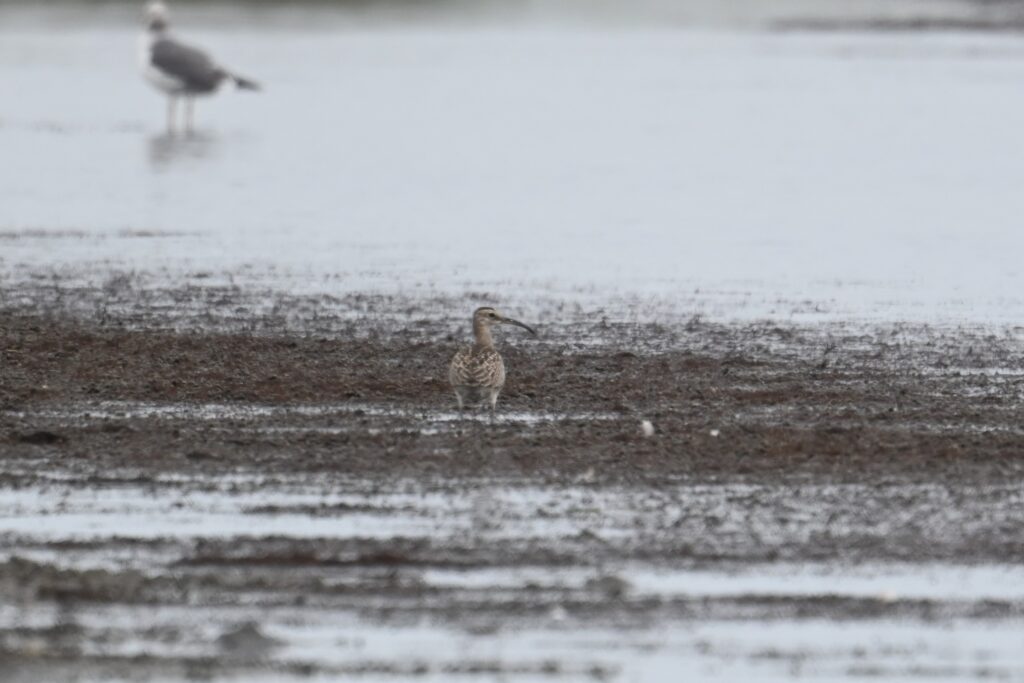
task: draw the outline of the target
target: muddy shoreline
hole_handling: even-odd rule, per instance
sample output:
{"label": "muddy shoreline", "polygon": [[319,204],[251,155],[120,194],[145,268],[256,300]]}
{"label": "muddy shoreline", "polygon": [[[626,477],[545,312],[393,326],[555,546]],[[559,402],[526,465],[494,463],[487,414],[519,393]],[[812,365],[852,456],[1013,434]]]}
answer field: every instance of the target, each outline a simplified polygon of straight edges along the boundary
{"label": "muddy shoreline", "polygon": [[[22,681],[79,668],[86,681],[124,675],[149,680],[256,675],[272,680],[347,674],[388,678],[439,676],[614,680],[637,662],[593,653],[485,657],[355,653],[346,658],[310,655],[285,635],[296,622],[308,628],[325,614],[388,634],[426,623],[478,643],[517,642],[520,630],[562,633],[570,624],[644,634],[708,623],[856,624],[867,621],[1020,626],[1024,602],[1018,595],[890,595],[884,587],[854,595],[838,588],[800,593],[744,587],[744,573],[853,571],[866,566],[981,570],[1024,562],[1024,516],[1019,483],[1024,472],[1024,430],[1019,423],[1024,357],[1013,331],[868,325],[817,327],[676,320],[620,323],[607,311],[581,311],[537,321],[541,339],[502,335],[510,378],[496,415],[457,416],[443,377],[446,362],[464,335],[464,323],[435,303],[392,301],[373,318],[353,314],[366,300],[268,304],[286,311],[317,311],[281,326],[235,313],[249,306],[226,293],[192,289],[171,294],[195,311],[216,297],[204,327],[141,305],[96,319],[84,292],[33,308],[24,294],[6,292],[0,318],[0,484],[6,500],[0,582],[6,593],[0,647]],[[239,631],[242,639],[277,636],[287,653],[257,665],[232,655],[224,637]],[[853,658],[837,679],[914,667],[914,654],[884,666],[869,650]],[[694,593],[687,577],[705,572],[743,585],[722,595]],[[1017,672],[1014,661],[952,671],[971,677]],[[791,663],[790,656],[754,652],[738,661]],[[149,625],[137,632],[124,627],[118,609]],[[189,630],[196,613],[217,626],[208,633]],[[638,426],[651,420],[657,433],[645,439]],[[664,575],[684,577],[679,588],[666,587]],[[692,656],[714,657],[711,644]]]}
{"label": "muddy shoreline", "polygon": [[[73,457],[101,458],[104,464],[207,471],[266,457],[271,468],[280,450],[289,450],[288,471],[332,469],[332,454],[342,452],[348,473],[375,476],[456,476],[571,477],[592,469],[596,482],[656,484],[665,478],[796,481],[805,476],[852,482],[998,482],[1022,473],[1024,433],[1019,421],[1024,374],[1024,350],[1012,331],[897,326],[804,328],[773,323],[719,324],[693,319],[676,323],[617,323],[604,312],[580,312],[567,322],[543,319],[539,341],[506,333],[500,343],[510,374],[495,421],[480,412],[461,426],[452,414],[454,403],[445,379],[447,361],[468,333],[456,316],[408,306],[402,318],[352,316],[351,303],[333,319],[321,310],[314,330],[302,331],[300,319],[281,332],[260,318],[234,325],[257,331],[174,329],[151,311],[148,319],[19,310],[0,311],[0,404],[9,460],[57,452]],[[266,413],[265,426],[297,429],[293,436],[253,433],[253,406]],[[132,452],[157,449],[166,455],[133,463]],[[643,439],[638,424],[645,418],[655,423],[655,437]],[[190,295],[202,302],[209,292]]]}

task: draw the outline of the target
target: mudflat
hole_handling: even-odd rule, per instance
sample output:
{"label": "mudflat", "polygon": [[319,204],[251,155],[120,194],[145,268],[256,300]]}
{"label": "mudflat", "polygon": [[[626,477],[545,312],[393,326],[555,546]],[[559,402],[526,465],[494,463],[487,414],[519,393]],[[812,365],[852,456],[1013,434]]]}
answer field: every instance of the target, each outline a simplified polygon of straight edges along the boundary
{"label": "mudflat", "polygon": [[[0,502],[5,594],[0,647],[22,679],[77,671],[88,679],[258,676],[274,680],[311,675],[603,678],[664,673],[682,665],[732,674],[792,675],[793,667],[827,680],[919,670],[924,675],[1017,675],[1022,661],[986,634],[1019,629],[1024,609],[1013,567],[1024,559],[1024,440],[1019,420],[1023,359],[1013,330],[890,325],[723,324],[692,320],[622,324],[606,311],[578,311],[537,321],[538,341],[506,332],[499,342],[510,373],[497,413],[458,414],[445,379],[445,364],[469,332],[451,303],[354,296],[326,301],[290,297],[268,308],[293,315],[249,314],[251,301],[229,290],[192,288],[160,294],[179,301],[174,311],[207,311],[190,320],[144,304],[97,316],[88,291],[66,293],[59,306],[8,291],[0,318]],[[773,622],[805,635],[796,650],[754,637],[735,647],[735,631]],[[887,633],[895,624],[915,624],[919,648],[884,645],[867,633]],[[950,636],[964,643],[962,654],[930,670]],[[621,648],[591,647],[611,637]]]}

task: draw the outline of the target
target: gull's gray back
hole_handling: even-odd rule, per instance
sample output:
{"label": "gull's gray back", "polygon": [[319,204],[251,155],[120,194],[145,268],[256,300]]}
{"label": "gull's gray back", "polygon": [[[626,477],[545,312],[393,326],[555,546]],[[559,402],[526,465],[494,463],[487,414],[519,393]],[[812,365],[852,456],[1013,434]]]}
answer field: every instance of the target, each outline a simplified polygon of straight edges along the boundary
{"label": "gull's gray back", "polygon": [[157,68],[182,82],[186,91],[197,92],[210,92],[216,89],[227,75],[225,71],[219,67],[202,51],[167,38],[162,38],[153,42],[151,50],[151,62]]}

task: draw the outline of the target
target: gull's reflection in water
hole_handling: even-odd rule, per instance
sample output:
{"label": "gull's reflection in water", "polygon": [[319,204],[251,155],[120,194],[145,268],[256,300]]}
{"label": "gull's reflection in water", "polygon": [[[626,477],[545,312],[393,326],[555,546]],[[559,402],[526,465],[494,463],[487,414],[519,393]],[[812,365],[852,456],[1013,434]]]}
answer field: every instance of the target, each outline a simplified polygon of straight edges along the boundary
{"label": "gull's reflection in water", "polygon": [[148,138],[148,158],[150,166],[155,170],[161,170],[183,162],[202,162],[216,157],[219,140],[216,135],[206,132],[170,133],[165,132]]}

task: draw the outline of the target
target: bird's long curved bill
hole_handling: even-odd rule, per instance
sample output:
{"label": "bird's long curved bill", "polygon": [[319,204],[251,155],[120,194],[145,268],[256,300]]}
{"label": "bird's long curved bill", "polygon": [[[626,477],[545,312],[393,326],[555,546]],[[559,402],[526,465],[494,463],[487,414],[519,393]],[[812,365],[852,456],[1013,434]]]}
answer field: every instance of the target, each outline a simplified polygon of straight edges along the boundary
{"label": "bird's long curved bill", "polygon": [[503,321],[504,323],[520,327],[526,330],[533,335],[536,336],[537,334],[535,330],[529,326],[519,321],[512,319],[508,318],[504,318]]}

